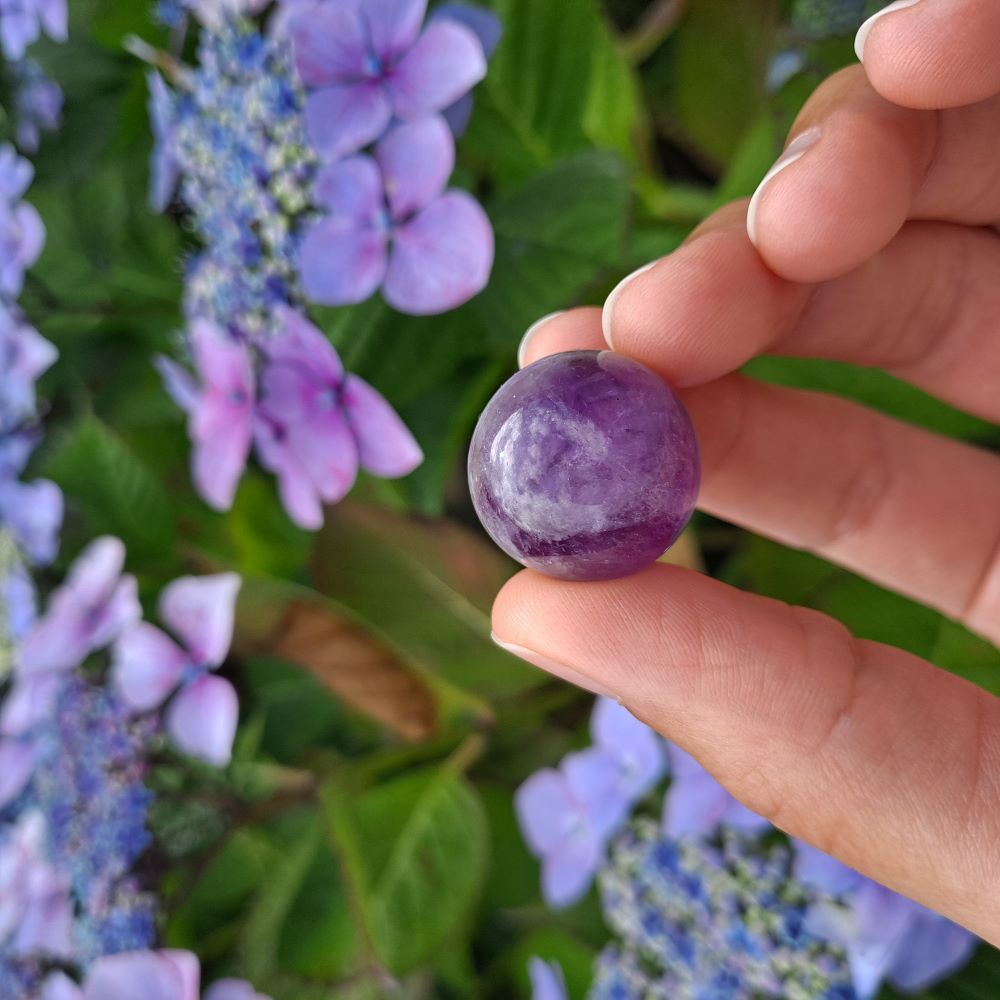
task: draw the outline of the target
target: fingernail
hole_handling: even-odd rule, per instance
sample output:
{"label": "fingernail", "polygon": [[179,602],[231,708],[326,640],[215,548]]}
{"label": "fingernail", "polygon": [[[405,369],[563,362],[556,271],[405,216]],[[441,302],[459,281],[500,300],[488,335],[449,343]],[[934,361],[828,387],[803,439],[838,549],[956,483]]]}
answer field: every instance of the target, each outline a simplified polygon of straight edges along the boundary
{"label": "fingernail", "polygon": [[517,353],[517,359],[519,368],[525,367],[525,359],[528,346],[535,335],[539,330],[551,320],[564,314],[565,310],[560,310],[549,314],[543,317],[530,326],[523,336],[519,345]]}
{"label": "fingernail", "polygon": [[855,50],[858,60],[863,62],[865,44],[870,33],[876,22],[885,15],[906,9],[915,5],[920,0],[896,0],[873,15],[864,22],[858,31],[855,40]]}
{"label": "fingernail", "polygon": [[757,188],[748,207],[747,222],[747,230],[752,243],[757,246],[757,236],[756,225],[760,199],[768,184],[781,172],[796,162],[819,140],[821,133],[819,127],[811,127],[795,138],[787,147],[765,176]]}
{"label": "fingernail", "polygon": [[602,325],[605,342],[613,349],[611,329],[611,323],[615,305],[622,292],[634,279],[653,268],[660,261],[656,260],[639,268],[621,280],[617,286],[612,290],[605,303],[602,315]]}
{"label": "fingernail", "polygon": [[528,648],[503,641],[495,633],[490,636],[496,645],[515,656],[562,680],[602,697],[617,697],[596,682],[563,663],[551,659]]}

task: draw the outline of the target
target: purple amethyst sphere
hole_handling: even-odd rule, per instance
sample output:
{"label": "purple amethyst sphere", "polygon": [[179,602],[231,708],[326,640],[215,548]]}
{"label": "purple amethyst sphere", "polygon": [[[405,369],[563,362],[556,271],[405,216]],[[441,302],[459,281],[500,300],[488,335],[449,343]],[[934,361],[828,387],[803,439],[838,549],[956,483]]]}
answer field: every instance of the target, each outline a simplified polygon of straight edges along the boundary
{"label": "purple amethyst sphere", "polygon": [[698,445],[689,416],[678,398],[660,378],[638,362],[608,351],[576,351],[549,356],[516,373],[489,402],[476,427],[469,456],[469,480],[474,506],[487,532],[502,549],[525,566],[553,577],[571,580],[603,580],[628,575],[656,560],[677,539],[693,512],[700,478]]}

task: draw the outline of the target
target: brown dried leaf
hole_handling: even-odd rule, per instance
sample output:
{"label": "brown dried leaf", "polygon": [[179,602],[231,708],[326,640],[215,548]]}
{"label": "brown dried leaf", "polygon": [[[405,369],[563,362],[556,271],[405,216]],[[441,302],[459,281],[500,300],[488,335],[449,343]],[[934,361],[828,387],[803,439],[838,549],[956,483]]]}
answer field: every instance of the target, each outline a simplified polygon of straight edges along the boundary
{"label": "brown dried leaf", "polygon": [[437,711],[434,695],[417,675],[393,652],[361,627],[327,609],[305,601],[294,601],[289,604],[276,634],[269,644],[270,653],[305,667],[330,690],[351,707],[375,720],[407,740],[420,741],[429,738],[436,731]]}

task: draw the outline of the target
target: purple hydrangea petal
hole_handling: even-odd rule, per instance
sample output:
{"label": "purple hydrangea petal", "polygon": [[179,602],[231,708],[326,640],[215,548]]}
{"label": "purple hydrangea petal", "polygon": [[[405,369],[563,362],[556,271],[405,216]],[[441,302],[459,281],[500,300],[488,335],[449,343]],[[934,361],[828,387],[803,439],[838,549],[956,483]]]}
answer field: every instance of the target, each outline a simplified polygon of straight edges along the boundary
{"label": "purple hydrangea petal", "polygon": [[191,342],[203,388],[190,423],[190,432],[194,445],[192,460],[194,481],[203,498],[216,509],[225,510],[231,506],[250,451],[253,407],[255,397],[253,372],[247,347],[233,340],[209,322],[198,320],[193,324]]}
{"label": "purple hydrangea petal", "polygon": [[53,40],[61,42],[66,40],[68,36],[68,7],[67,0],[38,0],[37,6],[42,24],[46,32]]}
{"label": "purple hydrangea petal", "polygon": [[331,385],[338,385],[344,376],[344,369],[341,359],[326,336],[299,311],[286,307],[275,310],[275,318],[280,331],[268,345],[268,360],[271,365],[287,365],[296,369],[307,368],[312,378]]}
{"label": "purple hydrangea petal", "polygon": [[461,3],[443,3],[433,10],[432,21],[443,19],[456,21],[473,31],[479,40],[486,58],[490,59],[496,51],[503,34],[503,24],[499,17],[488,9]]}
{"label": "purple hydrangea petal", "polygon": [[32,11],[13,9],[5,10],[0,20],[0,46],[8,60],[15,62],[23,58],[26,50],[39,36],[39,28],[37,18]]}
{"label": "purple hydrangea petal", "polygon": [[487,67],[482,45],[472,31],[455,21],[437,20],[430,23],[413,46],[399,62],[386,81],[396,116],[405,120],[414,119],[437,113],[452,104],[485,77]]}
{"label": "purple hydrangea petal", "polygon": [[150,163],[150,204],[154,211],[161,212],[166,210],[177,187],[181,171],[180,165],[174,151],[173,123],[174,113],[174,101],[165,82],[159,73],[150,71],[147,75],[149,94],[148,111],[154,138],[154,143]]}
{"label": "purple hydrangea petal", "polygon": [[793,843],[795,854],[795,874],[798,879],[833,896],[841,896],[859,887],[865,879],[858,872],[822,851],[803,841],[795,839]]}
{"label": "purple hydrangea petal", "polygon": [[416,122],[404,123],[391,129],[379,143],[376,152],[385,192],[393,217],[399,221],[428,205],[443,193],[454,168],[455,160],[454,139],[445,121],[438,115]]}
{"label": "purple hydrangea petal", "polygon": [[457,138],[463,136],[469,126],[475,106],[475,100],[471,93],[465,95],[445,109],[441,113],[452,133]]}
{"label": "purple hydrangea petal", "polygon": [[917,904],[866,878],[850,900],[853,920],[849,939],[840,943],[846,948],[856,991],[862,1000],[868,1000],[876,994],[909,930],[915,915]]}
{"label": "purple hydrangea petal", "polygon": [[233,635],[236,598],[241,585],[241,578],[236,573],[222,573],[206,576],[185,576],[172,581],[162,592],[159,605],[161,618],[183,640],[194,664],[213,668],[220,665],[228,653]]}
{"label": "purple hydrangea petal", "polygon": [[63,685],[63,679],[60,675],[47,673],[38,675],[28,675],[16,673],[15,681],[0,710],[0,733],[6,736],[25,736],[36,726],[51,716],[58,695]]}
{"label": "purple hydrangea petal", "polygon": [[36,750],[32,742],[11,738],[0,738],[0,810],[12,802],[25,788],[33,772],[36,758]]}
{"label": "purple hydrangea petal", "polygon": [[568,1000],[564,978],[560,966],[554,962],[547,962],[537,956],[531,958],[529,965],[529,973],[532,989],[532,1000]]}
{"label": "purple hydrangea petal", "polygon": [[5,364],[0,374],[0,430],[6,425],[12,426],[33,414],[35,409],[35,382],[57,359],[58,353],[55,347],[22,319],[0,304],[0,356]]}
{"label": "purple hydrangea petal", "polygon": [[979,943],[974,934],[931,911],[925,910],[916,915],[905,937],[896,951],[888,975],[890,982],[898,989],[906,993],[923,991],[952,974],[968,962]]}
{"label": "purple hydrangea petal", "polygon": [[729,828],[752,834],[764,832],[772,826],[769,820],[745,806],[733,797],[722,817],[721,824]]}
{"label": "purple hydrangea petal", "polygon": [[164,387],[171,398],[184,412],[190,414],[195,411],[200,391],[197,383],[187,370],[168,357],[158,354],[154,359],[154,365],[161,377]]}
{"label": "purple hydrangea petal", "polygon": [[185,653],[161,630],[146,622],[139,622],[128,629],[116,640],[112,656],[112,680],[117,694],[135,712],[149,711],[161,705],[181,681],[188,662]]}
{"label": "purple hydrangea petal", "polygon": [[566,755],[560,769],[565,776],[574,799],[583,807],[593,836],[603,844],[624,822],[628,816],[632,802],[621,786],[618,762],[601,747],[590,747],[584,750]]}
{"label": "purple hydrangea petal", "polygon": [[271,999],[257,992],[248,981],[231,978],[217,981],[204,994],[202,1000],[269,1000]]}
{"label": "purple hydrangea petal", "polygon": [[293,426],[289,432],[289,442],[303,466],[307,469],[323,500],[332,504],[342,499],[352,488],[356,479],[359,465],[357,445],[344,415],[338,406],[316,412],[309,422]]}
{"label": "purple hydrangea petal", "polygon": [[577,903],[588,891],[603,860],[603,847],[587,836],[581,835],[567,840],[561,850],[545,856],[542,862],[542,895],[546,902],[554,908],[561,909]]}
{"label": "purple hydrangea petal", "polygon": [[46,480],[37,480],[30,483],[12,481],[0,484],[0,522],[4,523],[27,558],[36,565],[46,565],[54,559],[58,551],[60,529],[63,513],[63,498],[61,490],[53,483]]}
{"label": "purple hydrangea petal", "polygon": [[263,467],[277,476],[279,492],[282,504],[292,521],[304,530],[318,530],[324,523],[322,499],[316,486],[308,471],[288,444],[284,427],[278,419],[261,407],[255,427],[255,441],[258,457]]}
{"label": "purple hydrangea petal", "polygon": [[68,960],[74,957],[73,933],[74,927],[73,905],[69,893],[69,877],[46,864],[35,869],[31,881],[31,901],[24,914],[11,943],[11,951],[22,956],[43,956]]}
{"label": "purple hydrangea petal", "polygon": [[349,375],[344,384],[342,402],[346,410],[357,444],[361,467],[376,475],[389,478],[406,476],[423,462],[423,453],[410,431],[385,399],[373,388],[357,376]]}
{"label": "purple hydrangea petal", "polygon": [[352,222],[361,227],[370,227],[375,225],[384,211],[383,184],[378,165],[371,157],[358,155],[321,168],[317,174],[314,193],[317,203],[339,219]]}
{"label": "purple hydrangea petal", "polygon": [[493,231],[482,207],[469,195],[460,191],[449,191],[426,208],[409,223],[397,230],[383,289],[386,300],[401,312],[417,315],[437,314],[455,308],[479,293],[488,283],[493,261],[494,245]]}
{"label": "purple hydrangea petal", "polygon": [[360,303],[368,298],[377,290],[387,272],[387,240],[385,234],[377,230],[353,228],[351,224],[331,218],[314,224],[307,232],[300,248],[299,271],[305,293],[313,301],[327,305],[344,305]]}
{"label": "purple hydrangea petal", "polygon": [[288,27],[293,43],[296,69],[303,84],[308,87],[322,87],[364,79],[370,75],[368,31],[355,5],[350,3],[322,3],[293,14]]}
{"label": "purple hydrangea petal", "polygon": [[54,972],[48,976],[43,984],[39,1000],[84,1000],[84,995],[80,987],[62,972]]}
{"label": "purple hydrangea petal", "polygon": [[15,564],[0,583],[0,599],[5,603],[6,619],[6,626],[9,638],[16,644],[25,636],[37,618],[37,595],[34,584],[23,565]]}
{"label": "purple hydrangea petal", "polygon": [[137,1000],[140,996],[144,1000],[198,1000],[198,972],[196,958],[194,984],[192,989],[189,961],[176,958],[173,953],[146,951],[102,956],[93,965],[87,979],[84,991],[84,1000]]}
{"label": "purple hydrangea petal", "polygon": [[305,101],[305,124],[310,141],[320,155],[330,160],[335,160],[355,152],[375,141],[384,133],[392,117],[392,107],[388,96],[380,83],[365,82],[327,87],[311,92]]}
{"label": "purple hydrangea petal", "polygon": [[29,160],[19,156],[13,147],[9,143],[0,145],[0,196],[11,201],[18,199],[26,192],[34,177],[34,168]]}
{"label": "purple hydrangea petal", "polygon": [[669,837],[675,838],[710,835],[716,831],[731,800],[730,794],[707,773],[683,779],[674,778],[665,798],[664,809],[664,828]]}
{"label": "purple hydrangea petal", "polygon": [[636,718],[623,706],[610,698],[599,698],[595,705],[590,728],[595,744],[603,748],[619,762],[621,772],[620,783],[623,791],[633,803],[646,794],[665,772],[666,760],[663,742],[653,730]]}
{"label": "purple hydrangea petal", "polygon": [[519,786],[514,797],[515,810],[522,833],[529,848],[537,856],[544,856],[562,843],[573,814],[579,811],[579,805],[574,801],[564,775],[554,769],[546,768],[535,773]]}
{"label": "purple hydrangea petal", "polygon": [[426,14],[427,0],[366,0],[361,9],[369,30],[369,35],[374,53],[383,64],[392,64],[404,53],[411,48],[417,39]]}
{"label": "purple hydrangea petal", "polygon": [[185,686],[171,702],[166,712],[166,727],[174,743],[184,752],[215,766],[222,767],[229,763],[238,721],[238,700],[235,690],[226,679],[207,674]]}

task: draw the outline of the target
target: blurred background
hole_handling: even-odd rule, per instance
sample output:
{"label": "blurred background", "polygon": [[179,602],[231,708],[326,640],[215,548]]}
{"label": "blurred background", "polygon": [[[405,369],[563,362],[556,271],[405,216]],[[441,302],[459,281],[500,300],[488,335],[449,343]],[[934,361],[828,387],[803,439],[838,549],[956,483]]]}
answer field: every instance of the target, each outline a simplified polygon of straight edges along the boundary
{"label": "blurred background", "polygon": [[[147,819],[155,840],[135,869],[159,897],[159,941],[197,952],[207,970],[237,971],[280,998],[528,998],[531,957],[558,962],[570,998],[587,997],[596,959],[611,937],[596,886],[564,909],[549,907],[515,810],[515,791],[532,775],[590,744],[591,697],[508,657],[489,641],[490,600],[515,567],[485,538],[472,512],[465,476],[465,452],[479,411],[512,371],[521,334],[541,315],[577,304],[599,304],[625,273],[674,249],[712,209],[751,193],[778,153],[799,106],[823,78],[853,60],[852,36],[872,6],[860,0],[500,0],[479,5],[497,15],[502,32],[460,138],[452,185],[475,195],[495,232],[495,258],[487,287],[460,307],[429,317],[403,314],[376,293],[353,305],[313,305],[309,313],[350,369],[384,395],[418,440],[425,459],[410,475],[389,481],[362,473],[350,496],[327,510],[320,530],[298,528],[283,510],[272,474],[251,463],[227,512],[211,510],[192,486],[185,421],[152,363],[157,354],[187,360],[183,339],[193,262],[206,244],[204,217],[195,220],[183,188],[162,214],[148,206],[153,133],[147,108],[151,64],[176,91],[204,60],[198,36],[213,29],[140,0],[72,0],[67,41],[39,40],[30,55],[65,93],[60,126],[40,142],[29,198],[48,230],[44,251],[25,279],[19,307],[60,356],[37,385],[46,432],[29,470],[58,484],[66,498],[60,556],[36,578],[47,592],[90,538],[107,533],[122,539],[149,615],[164,584],[181,574],[236,571],[242,578],[232,653],[220,671],[240,694],[240,722],[229,766],[215,769],[158,746],[145,782],[157,795]],[[938,614],[815,558],[698,514],[671,557],[741,587],[829,612],[861,636],[901,646],[1000,694],[1000,653]],[[940,432],[993,448],[1000,444],[998,429],[949,408],[880,372],[834,363],[769,357],[748,366],[758,379],[836,392]],[[983,946],[961,972],[918,994],[924,997],[989,1000],[1000,998],[1000,960]],[[645,788],[633,810],[658,818],[664,784]],[[13,83],[8,75],[2,100],[13,132]],[[783,995],[735,990],[719,998]]]}

